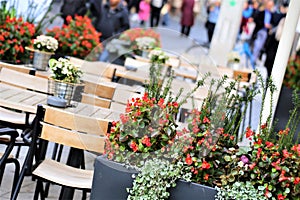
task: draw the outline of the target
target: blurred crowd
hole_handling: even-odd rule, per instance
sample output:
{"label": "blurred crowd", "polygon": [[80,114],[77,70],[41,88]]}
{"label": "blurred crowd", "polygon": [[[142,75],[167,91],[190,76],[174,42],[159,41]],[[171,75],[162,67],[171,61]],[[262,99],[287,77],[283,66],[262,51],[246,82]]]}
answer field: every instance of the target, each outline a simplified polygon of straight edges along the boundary
{"label": "blurred crowd", "polygon": [[[110,37],[123,31],[130,28],[130,20],[138,21],[141,28],[146,26],[155,27],[161,25],[166,27],[169,23],[169,14],[180,16],[181,36],[189,36],[191,29],[194,25],[195,20],[197,15],[204,10],[206,18],[205,25],[207,32],[208,40],[208,44],[211,42],[215,28],[219,16],[222,0],[63,0],[63,5],[61,9],[64,19],[69,15],[74,16],[75,14],[82,15],[88,13],[93,20],[93,24],[98,31],[102,33],[101,40],[105,40]],[[243,9],[240,28],[237,42],[241,42],[243,47],[243,52],[246,56],[252,67],[255,68],[257,61],[261,59],[261,55],[266,54],[265,65],[270,75],[275,57],[288,7],[288,1],[284,0],[277,2],[273,0],[245,0]]]}

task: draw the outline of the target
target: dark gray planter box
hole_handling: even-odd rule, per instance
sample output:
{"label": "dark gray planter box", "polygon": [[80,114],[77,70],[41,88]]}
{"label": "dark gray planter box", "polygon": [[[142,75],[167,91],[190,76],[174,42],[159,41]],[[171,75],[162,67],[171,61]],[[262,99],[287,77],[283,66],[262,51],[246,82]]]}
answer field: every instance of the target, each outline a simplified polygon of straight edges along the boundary
{"label": "dark gray planter box", "polygon": [[[94,166],[95,167],[91,195],[91,200],[126,200],[128,195],[126,188],[131,188],[133,180],[132,175],[133,174],[137,173],[137,171],[125,168],[122,164],[107,160],[104,156],[99,156],[96,160]],[[184,200],[188,199],[207,200],[214,200],[217,192],[214,188],[209,187],[194,183],[184,182],[186,181],[179,180],[175,188],[170,189],[170,200]]]}
{"label": "dark gray planter box", "polygon": [[[290,109],[291,111],[294,107],[292,102],[292,98],[293,90],[284,86],[282,86],[278,102],[275,113],[274,118],[278,120],[278,122],[275,126],[275,131],[284,130],[287,123],[289,119],[290,115]],[[294,137],[294,141],[295,143],[299,143],[300,141],[298,140],[297,142],[298,134],[296,134]],[[300,132],[300,124],[298,124],[296,129],[296,133],[298,133]],[[300,96],[300,91],[298,94],[299,98]],[[300,112],[300,109],[297,111]]]}

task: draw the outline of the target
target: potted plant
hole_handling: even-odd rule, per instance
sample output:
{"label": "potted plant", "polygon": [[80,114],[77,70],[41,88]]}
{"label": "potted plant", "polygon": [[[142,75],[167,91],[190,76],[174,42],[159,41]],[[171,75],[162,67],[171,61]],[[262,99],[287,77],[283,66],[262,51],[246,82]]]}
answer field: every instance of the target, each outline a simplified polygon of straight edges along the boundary
{"label": "potted plant", "polygon": [[32,43],[32,39],[35,33],[35,28],[34,24],[24,21],[22,17],[16,17],[16,9],[7,10],[4,2],[0,9],[0,43],[1,41],[0,48],[0,59],[6,62],[15,63],[27,63],[30,58],[29,52],[26,52],[25,49],[26,46],[30,46]]}
{"label": "potted plant", "polygon": [[[232,164],[226,162],[237,150],[237,134],[242,118],[237,117],[240,115],[239,108],[242,104],[251,100],[256,92],[250,91],[246,98],[242,98],[237,95],[229,96],[236,88],[238,82],[234,81],[226,88],[226,92],[223,98],[218,98],[218,91],[228,78],[225,77],[218,81],[212,81],[211,89],[216,86],[216,91],[210,91],[209,96],[205,98],[202,110],[192,114],[189,127],[182,130],[177,128],[175,117],[185,99],[177,102],[181,92],[175,97],[170,96],[172,77],[165,83],[160,82],[161,72],[160,66],[168,60],[160,50],[153,50],[150,54],[151,59],[150,80],[146,87],[146,92],[139,98],[134,98],[128,101],[126,112],[120,116],[120,121],[112,123],[111,131],[107,135],[105,156],[96,159],[91,199],[97,199],[98,195],[110,199],[138,199],[143,192],[144,199],[154,199],[158,196],[162,199],[179,199],[183,197],[192,199],[200,196],[204,199],[214,199],[217,190],[209,186],[215,186],[218,182],[221,186],[221,175],[229,173],[228,169]],[[190,92],[188,96],[192,94],[196,89],[204,84],[206,77],[198,81],[195,88]],[[189,180],[189,176],[196,183],[190,183],[181,179],[185,178]],[[198,156],[199,152],[206,152],[206,155]],[[124,165],[134,167],[129,171]],[[111,188],[119,188],[115,192],[111,192]],[[209,148],[205,150],[204,146],[209,144]],[[130,177],[136,173],[134,180]],[[213,159],[220,159],[219,163]],[[218,164],[215,169],[215,163]],[[114,163],[119,162],[124,164]]]}
{"label": "potted plant", "polygon": [[160,39],[160,35],[152,29],[134,28],[123,32],[119,37],[120,40],[124,40],[130,42],[129,48],[134,54],[142,56],[143,51],[147,50],[149,52],[148,50],[151,50],[155,48],[160,48],[161,46]]}
{"label": "potted plant", "polygon": [[49,65],[51,73],[50,77],[49,78],[49,93],[53,94],[56,97],[66,100],[66,106],[70,106],[72,98],[73,98],[76,87],[83,84],[80,84],[80,78],[82,74],[82,72],[79,66],[73,64],[69,59],[63,58],[59,58],[58,60],[54,59],[50,59],[49,61]]}
{"label": "potted plant", "polygon": [[240,61],[241,59],[239,53],[235,51],[231,51],[228,55],[227,62],[227,66],[235,70],[238,70],[240,67]]}
{"label": "potted plant", "polygon": [[34,52],[34,56],[33,63],[34,68],[38,70],[43,70],[43,71],[47,70],[48,64],[48,62],[50,58],[58,48],[58,41],[54,38],[50,36],[43,35],[39,35],[35,40],[34,38],[33,47],[34,48],[28,48],[27,46],[27,49]]}
{"label": "potted plant", "polygon": [[[300,177],[300,144],[292,140],[297,133],[296,127],[299,122],[299,115],[298,111],[300,106],[300,99],[296,94],[294,97],[294,108],[290,113],[290,117],[285,129],[276,132],[271,122],[271,117],[264,123],[262,123],[260,114],[260,127],[257,131],[253,131],[250,127],[247,128],[245,134],[247,138],[251,141],[249,148],[239,149],[228,161],[234,158],[236,161],[232,164],[228,173],[221,176],[221,186],[223,189],[222,193],[229,195],[231,190],[240,191],[245,189],[245,184],[250,184],[257,190],[263,192],[265,198],[274,200],[293,199],[299,199]],[[270,89],[272,96],[276,88],[271,82],[266,83]],[[269,116],[273,115],[271,110]],[[263,100],[264,102],[265,95],[263,95]],[[241,184],[236,185],[237,182]],[[243,199],[242,197],[237,199]]]}
{"label": "potted plant", "polygon": [[97,57],[101,50],[101,46],[100,39],[101,33],[98,33],[92,24],[90,19],[86,16],[82,17],[83,16],[75,16],[74,20],[70,15],[66,19],[68,24],[61,27],[55,27],[47,32],[46,36],[47,35],[51,36],[58,40],[59,46],[57,52],[63,55],[68,56],[72,56],[77,57],[83,59],[87,57],[88,60],[97,60]]}

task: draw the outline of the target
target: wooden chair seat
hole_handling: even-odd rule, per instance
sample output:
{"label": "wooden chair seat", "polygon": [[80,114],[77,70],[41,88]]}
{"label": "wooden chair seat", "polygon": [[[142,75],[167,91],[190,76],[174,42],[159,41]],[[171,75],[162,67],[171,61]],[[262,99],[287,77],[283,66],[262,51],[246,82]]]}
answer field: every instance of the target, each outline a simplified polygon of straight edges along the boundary
{"label": "wooden chair seat", "polygon": [[76,188],[91,189],[92,183],[93,174],[93,170],[85,170],[72,167],[49,159],[45,159],[33,172],[33,174],[40,177],[51,181],[60,185],[62,185]]}

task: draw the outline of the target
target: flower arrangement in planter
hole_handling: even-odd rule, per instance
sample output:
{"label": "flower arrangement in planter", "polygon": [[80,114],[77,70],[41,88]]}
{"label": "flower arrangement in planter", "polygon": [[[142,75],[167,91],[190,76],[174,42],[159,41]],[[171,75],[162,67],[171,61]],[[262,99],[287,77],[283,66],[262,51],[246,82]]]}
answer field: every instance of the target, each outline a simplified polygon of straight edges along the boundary
{"label": "flower arrangement in planter", "polygon": [[49,87],[49,93],[54,95],[56,97],[66,100],[66,106],[70,106],[71,105],[71,101],[74,95],[76,87],[80,85],[80,78],[82,74],[82,72],[80,68],[72,63],[69,59],[61,58],[57,59],[59,60],[51,59],[49,61],[49,65],[51,72],[51,74],[49,78],[48,89]]}
{"label": "flower arrangement in planter", "polygon": [[34,68],[38,69],[39,70],[47,70],[48,64],[48,62],[50,58],[58,48],[58,41],[54,38],[50,36],[43,35],[39,35],[35,40],[34,38],[33,47],[34,48],[26,47],[27,50],[34,52],[34,56],[33,63]]}
{"label": "flower arrangement in planter", "polygon": [[10,10],[6,10],[5,6],[3,3],[0,11],[1,15],[0,26],[0,60],[4,60],[8,62],[15,63],[27,63],[30,58],[30,53],[25,51],[25,47],[32,45],[32,39],[35,34],[35,28],[34,24],[24,21],[22,17],[17,17],[14,9]]}
{"label": "flower arrangement in planter", "polygon": [[150,50],[155,48],[159,48],[161,47],[160,40],[160,35],[152,29],[134,28],[123,32],[119,37],[120,41],[121,40],[129,41],[130,43],[129,47],[133,52],[134,53],[138,55],[142,55],[143,50]]}
{"label": "flower arrangement in planter", "polygon": [[63,28],[55,27],[51,30],[46,30],[48,31],[47,35],[51,36],[58,40],[59,46],[57,52],[63,55],[74,56],[82,59],[86,57],[90,60],[95,60],[99,57],[97,57],[101,50],[101,44],[99,39],[102,33],[98,33],[92,24],[90,19],[86,16],[82,17],[83,16],[75,16],[74,20],[71,16],[67,16],[67,25],[63,25]]}
{"label": "flower arrangement in planter", "polygon": [[[128,199],[140,199],[142,194],[144,199],[154,199],[158,193],[160,199],[170,199],[169,189],[175,185],[174,178],[183,178],[185,173],[190,181],[219,188],[215,199],[229,199],[234,195],[236,199],[242,200],[247,199],[295,199],[299,198],[300,176],[300,146],[292,142],[293,135],[299,118],[297,111],[300,105],[300,100],[295,97],[295,108],[291,113],[291,117],[287,127],[292,127],[274,134],[270,119],[265,123],[260,122],[260,129],[253,132],[249,126],[244,133],[252,142],[248,148],[238,146],[238,132],[247,108],[241,111],[240,107],[249,103],[258,92],[255,88],[246,88],[246,96],[242,97],[232,91],[237,89],[238,81],[231,81],[225,89],[225,93],[220,97],[217,92],[227,79],[225,77],[219,81],[212,80],[210,88],[218,88],[208,93],[200,110],[193,110],[190,114],[187,127],[182,129],[176,128],[176,135],[172,134],[165,146],[159,150],[151,149],[157,141],[150,137],[138,134],[148,133],[149,128],[145,124],[143,119],[150,115],[145,115],[154,102],[158,103],[159,99],[148,98],[150,93],[140,98],[128,102],[126,113],[121,116],[121,122],[114,122],[111,133],[107,134],[107,158],[117,161],[141,166],[139,175],[135,176],[132,187],[128,189]],[[268,86],[271,90],[272,96],[275,89],[270,79],[267,84],[262,84],[263,90]],[[130,126],[131,122],[135,124],[133,129],[121,129]],[[158,57],[152,56],[152,61],[163,61]],[[137,126],[146,128],[144,132],[139,132]],[[155,81],[154,88],[160,88],[159,82]],[[167,173],[159,167],[166,165]],[[176,165],[183,162],[182,168]],[[245,198],[245,190],[249,195]],[[179,169],[181,173],[174,173]],[[263,102],[266,97],[263,93]],[[260,82],[262,77],[258,74]]]}
{"label": "flower arrangement in planter", "polygon": [[80,78],[82,74],[82,72],[79,66],[73,64],[69,59],[63,58],[59,58],[58,60],[52,59],[49,60],[49,66],[51,71],[51,75],[50,76],[52,79],[67,83],[78,83],[80,82]]}

